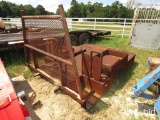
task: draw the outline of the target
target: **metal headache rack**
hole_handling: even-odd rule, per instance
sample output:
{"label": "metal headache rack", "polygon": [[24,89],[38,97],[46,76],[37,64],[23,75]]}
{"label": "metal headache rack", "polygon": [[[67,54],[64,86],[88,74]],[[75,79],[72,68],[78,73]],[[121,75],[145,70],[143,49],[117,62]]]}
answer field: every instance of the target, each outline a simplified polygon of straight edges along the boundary
{"label": "metal headache rack", "polygon": [[24,11],[21,11],[21,17],[23,29],[24,49],[25,53],[26,65],[36,72],[41,74],[43,76],[48,79],[52,82],[54,82],[54,78],[58,78],[61,83],[61,89],[68,95],[81,104],[82,107],[87,109],[91,108],[93,104],[95,104],[99,97],[101,97],[105,92],[109,90],[113,80],[119,70],[128,68],[130,66],[134,63],[135,54],[123,51],[113,49],[109,49],[93,45],[87,44],[82,45],[78,46],[71,46],[71,42],[64,13],[63,5],[59,5],[60,15],[53,15],[31,16],[24,16]]}
{"label": "metal headache rack", "polygon": [[[22,19],[23,33],[24,45],[26,61],[26,65],[28,66],[35,71],[40,73],[43,77],[44,76],[53,82],[53,81],[52,77],[57,78],[61,81],[62,88],[66,94],[67,94],[80,103],[84,108],[89,107],[91,103],[95,103],[97,99],[97,98],[94,97],[89,101],[94,92],[92,89],[85,91],[85,85],[83,82],[83,76],[79,76],[74,57],[73,52],[70,41],[69,33],[67,27],[66,20],[64,14],[63,6],[59,4],[60,14],[61,15],[39,16],[24,16],[23,11],[21,11]],[[84,51],[79,51],[79,54],[83,54]]]}

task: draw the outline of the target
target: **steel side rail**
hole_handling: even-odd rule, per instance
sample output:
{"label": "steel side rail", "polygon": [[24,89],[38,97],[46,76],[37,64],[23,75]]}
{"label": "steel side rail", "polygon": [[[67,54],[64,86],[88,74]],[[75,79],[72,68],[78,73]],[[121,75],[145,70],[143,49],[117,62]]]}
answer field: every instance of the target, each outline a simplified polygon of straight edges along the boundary
{"label": "steel side rail", "polygon": [[60,62],[62,62],[68,65],[72,66],[72,63],[69,61],[63,59],[59,57],[53,55],[41,50],[27,44],[25,44],[25,48],[26,47],[38,52],[50,57]]}
{"label": "steel side rail", "polygon": [[36,16],[22,16],[22,19],[61,19],[61,16],[59,15],[40,15]]}

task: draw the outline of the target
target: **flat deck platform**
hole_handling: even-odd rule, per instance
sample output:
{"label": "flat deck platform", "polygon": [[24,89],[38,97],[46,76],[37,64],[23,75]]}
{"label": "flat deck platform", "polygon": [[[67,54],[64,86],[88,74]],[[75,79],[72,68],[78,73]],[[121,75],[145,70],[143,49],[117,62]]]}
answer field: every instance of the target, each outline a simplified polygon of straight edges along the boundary
{"label": "flat deck platform", "polygon": [[8,34],[0,34],[0,43],[3,42],[16,41],[22,41],[23,39],[23,34],[21,33],[10,33]]}

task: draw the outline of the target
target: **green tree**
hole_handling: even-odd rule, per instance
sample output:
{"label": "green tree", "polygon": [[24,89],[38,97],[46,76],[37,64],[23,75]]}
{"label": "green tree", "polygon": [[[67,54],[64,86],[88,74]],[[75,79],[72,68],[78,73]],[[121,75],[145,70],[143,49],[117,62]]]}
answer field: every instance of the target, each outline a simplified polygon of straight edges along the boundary
{"label": "green tree", "polygon": [[47,13],[47,15],[54,15],[54,12],[50,12],[46,11]]}
{"label": "green tree", "polygon": [[79,5],[80,13],[80,17],[84,18],[87,17],[86,8],[85,4],[81,2]]}
{"label": "green tree", "polygon": [[95,2],[97,3],[95,3],[92,5],[93,11],[87,16],[90,17],[99,17],[103,18],[107,16],[106,15],[105,6],[104,8],[102,3]]}
{"label": "green tree", "polygon": [[9,2],[4,1],[0,1],[0,7],[2,12],[0,14],[1,17],[12,17],[12,11],[8,3]]}
{"label": "green tree", "polygon": [[57,7],[56,12],[55,14],[58,15],[60,14],[59,7],[58,9]]}
{"label": "green tree", "polygon": [[[75,0],[72,0],[71,2],[71,6],[69,10],[67,12],[67,16],[70,17],[85,17],[83,18],[87,17],[89,18],[93,17],[108,18],[120,18],[124,17],[123,18],[127,17],[131,18],[133,15],[133,10],[132,8],[128,8],[124,6],[123,5],[123,4],[118,1],[115,1],[110,7],[109,5],[105,6],[104,7],[103,3],[96,2],[94,3],[90,1],[86,4],[82,3],[83,2],[79,3]],[[58,12],[59,11],[55,12],[58,13]]]}
{"label": "green tree", "polygon": [[2,11],[3,13],[1,6],[0,8],[0,15],[2,18]]}
{"label": "green tree", "polygon": [[[119,18],[117,17],[122,18],[120,17],[127,18],[132,18],[134,10],[129,6],[132,6],[132,0],[128,0],[128,4],[127,2],[128,8],[124,6],[123,5],[123,4],[118,1],[115,1],[110,7],[109,5],[105,6],[104,7],[103,3],[97,3],[99,2],[93,3],[89,1],[87,4],[82,3],[84,2],[79,3],[75,0],[72,0],[71,3],[71,7],[67,10],[69,11],[65,12],[66,16],[69,17],[84,17],[82,18],[89,17],[87,18],[92,17],[114,18],[112,17]],[[35,9],[32,5],[17,5],[13,3],[4,1],[2,1],[4,0],[0,1],[0,16],[3,17],[20,17],[20,10],[24,10],[26,15],[52,15],[54,14],[53,12],[49,12],[45,10],[45,9],[42,5],[38,5]],[[55,14],[58,14],[59,14],[59,12],[58,7]]]}
{"label": "green tree", "polygon": [[104,17],[108,18],[112,18],[111,8],[112,7],[108,5],[106,6],[105,7],[105,14],[106,16]]}
{"label": "green tree", "polygon": [[17,10],[18,8],[17,12],[17,16],[14,17],[20,17],[20,10],[24,10],[24,6],[21,4],[22,5],[17,5]]}
{"label": "green tree", "polygon": [[19,15],[18,13],[19,11],[18,6],[15,4],[10,3],[10,7],[12,12],[12,17],[15,17]]}
{"label": "green tree", "polygon": [[68,13],[67,16],[70,17],[81,17],[81,14],[80,10],[81,12],[80,7],[77,1],[76,0],[72,0],[71,2],[71,6],[69,10],[66,12]]}
{"label": "green tree", "polygon": [[42,5],[38,5],[35,9],[35,15],[46,15],[47,13],[45,9]]}
{"label": "green tree", "polygon": [[91,17],[94,10],[94,8],[92,2],[89,1],[86,6],[86,9],[87,17]]}
{"label": "green tree", "polygon": [[26,15],[35,15],[35,9],[32,5],[28,4],[30,5],[24,5],[25,16]]}
{"label": "green tree", "polygon": [[122,3],[118,2],[120,1],[114,1],[116,2],[112,3],[111,8],[111,14],[113,18],[118,18],[119,16],[119,12],[122,6],[123,6]]}
{"label": "green tree", "polygon": [[130,8],[128,8],[124,6],[123,5],[123,4],[118,1],[115,1],[111,6],[111,16],[114,18],[132,18],[134,10]]}

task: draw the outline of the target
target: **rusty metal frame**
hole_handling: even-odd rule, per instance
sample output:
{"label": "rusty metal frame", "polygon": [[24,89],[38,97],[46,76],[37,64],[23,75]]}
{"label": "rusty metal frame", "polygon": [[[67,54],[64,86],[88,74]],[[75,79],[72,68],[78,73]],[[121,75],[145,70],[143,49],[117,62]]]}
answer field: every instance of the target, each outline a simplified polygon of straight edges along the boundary
{"label": "rusty metal frame", "polygon": [[[70,38],[65,17],[63,6],[59,4],[60,15],[53,15],[45,16],[47,15],[35,16],[24,16],[24,11],[21,11],[21,15],[23,34],[26,65],[36,72],[40,73],[43,76],[52,82],[54,82],[53,78],[57,76],[61,83],[61,89],[68,95],[81,104],[82,107],[86,108],[90,108],[97,100],[100,97],[107,91],[108,91],[111,85],[113,80],[117,73],[121,69],[126,68],[131,65],[134,61],[135,54],[129,58],[130,53],[113,49],[109,49],[93,45],[88,45],[90,44],[83,45],[76,47],[72,47]],[[103,71],[101,67],[105,66],[105,70],[109,70],[104,74],[108,75],[105,81],[101,79],[101,75]],[[100,64],[93,66],[93,62],[93,60],[95,64],[95,58],[98,58]],[[37,27],[30,26],[35,23],[35,25],[38,21]],[[92,76],[94,66],[94,72],[97,77]],[[96,66],[100,71],[96,73]],[[81,66],[81,73],[79,72],[80,70],[79,66]],[[110,64],[110,66],[104,65],[105,64]],[[115,57],[115,61],[111,59]],[[78,59],[78,56],[81,56],[80,59]],[[104,61],[104,58],[107,58],[106,61]]]}
{"label": "rusty metal frame", "polygon": [[[74,47],[74,51],[76,51],[86,49],[86,55],[84,56],[86,60],[88,68],[89,68],[88,71],[81,72],[87,77],[88,77],[87,74],[89,74],[89,80],[91,84],[92,89],[95,90],[95,96],[99,98],[106,92],[109,91],[114,79],[119,71],[123,69],[125,70],[129,68],[134,62],[135,54],[130,52],[114,49],[110,48],[106,48],[90,44],[85,44],[78,46]],[[88,83],[87,85],[89,85]]]}
{"label": "rusty metal frame", "polygon": [[[48,79],[52,82],[54,82],[52,76],[51,76],[44,71],[42,71],[39,67],[38,61],[37,54],[41,54],[45,56],[48,56],[51,61],[55,61],[58,63],[59,71],[59,79],[61,82],[61,87],[64,92],[80,103],[82,107],[87,108],[87,101],[92,95],[93,97],[94,92],[93,90],[89,91],[90,92],[86,94],[88,95],[84,95],[81,81],[78,72],[74,56],[79,55],[77,54],[82,54],[82,57],[85,51],[81,50],[79,52],[75,53],[73,53],[72,47],[71,45],[70,38],[69,34],[65,17],[64,10],[62,5],[59,5],[60,15],[50,15],[32,16],[24,16],[24,11],[21,11],[21,17],[23,33],[24,45],[25,57],[26,65],[36,72],[40,73],[43,76]],[[28,28],[26,28],[26,25],[25,20],[31,20],[29,19],[36,20],[38,19],[43,20],[47,19],[52,20],[57,20],[61,21],[63,28],[62,28],[64,31],[64,37],[68,51],[68,56],[70,59],[71,60],[67,60],[55,55],[43,50],[29,44],[29,38],[27,38],[27,34],[31,32],[32,32],[32,30],[28,30]],[[64,77],[63,68],[65,64],[65,66],[67,65],[71,67],[73,72],[72,74],[75,79],[75,84],[76,86],[78,91],[76,92],[67,86],[64,86],[65,82],[66,82]],[[33,64],[31,64],[31,59],[33,59]],[[46,38],[49,39],[55,39],[53,38]],[[98,100],[94,100],[95,102]],[[59,49],[61,49],[60,47]],[[65,74],[67,74],[66,72]]]}

